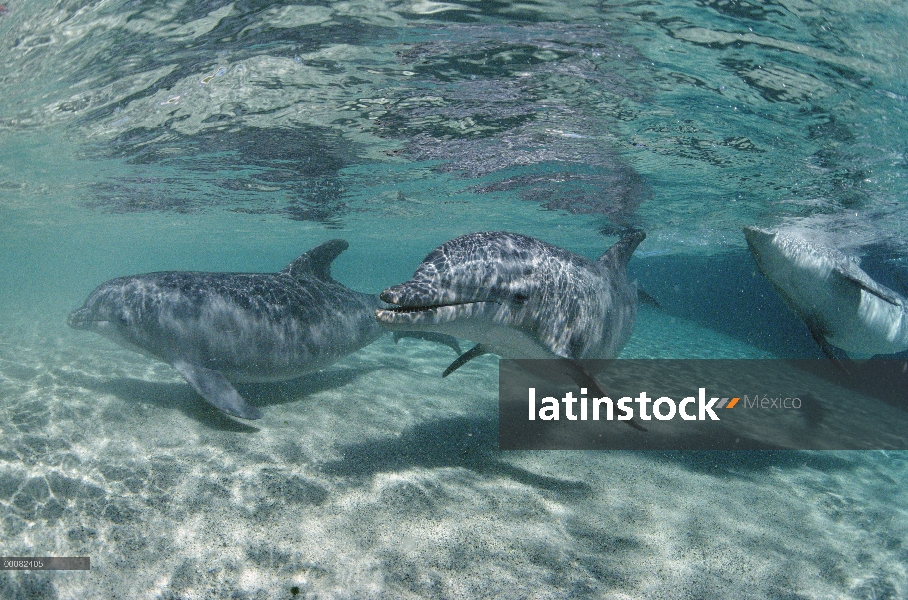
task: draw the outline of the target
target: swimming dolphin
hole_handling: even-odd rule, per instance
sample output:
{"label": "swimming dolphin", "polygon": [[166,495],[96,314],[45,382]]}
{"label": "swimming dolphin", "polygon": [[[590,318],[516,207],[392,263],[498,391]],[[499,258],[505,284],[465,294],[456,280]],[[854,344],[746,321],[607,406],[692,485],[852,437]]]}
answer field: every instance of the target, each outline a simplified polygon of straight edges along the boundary
{"label": "swimming dolphin", "polygon": [[576,361],[580,359],[614,358],[630,337],[636,317],[638,301],[636,286],[627,281],[626,266],[635,248],[646,236],[639,230],[625,235],[595,262],[532,237],[506,232],[479,232],[459,237],[442,244],[426,257],[410,281],[384,289],[379,298],[395,306],[375,310],[376,319],[387,328],[445,333],[478,342],[475,347],[462,355],[445,371],[446,375],[477,356],[490,352],[506,358],[536,359],[543,358],[562,358],[569,364],[570,375],[580,385],[600,391],[597,383]]}
{"label": "swimming dolphin", "polygon": [[260,419],[261,410],[246,403],[231,383],[281,381],[316,371],[373,342],[385,332],[373,319],[373,311],[382,304],[377,296],[356,292],[333,280],[329,272],[332,261],[349,246],[345,240],[332,240],[320,245],[298,257],[278,273],[215,273],[172,271],[122,277],[103,283],[89,295],[83,307],[71,312],[67,323],[73,328],[94,331],[122,345],[171,364],[206,401],[230,415],[248,419]]}
{"label": "swimming dolphin", "polygon": [[908,303],[904,297],[878,283],[859,267],[859,261],[835,249],[814,245],[801,237],[754,227],[744,227],[745,238],[760,271],[770,282],[786,303],[807,325],[813,337],[827,356],[841,366],[831,346],[840,348],[856,358],[908,350]]}

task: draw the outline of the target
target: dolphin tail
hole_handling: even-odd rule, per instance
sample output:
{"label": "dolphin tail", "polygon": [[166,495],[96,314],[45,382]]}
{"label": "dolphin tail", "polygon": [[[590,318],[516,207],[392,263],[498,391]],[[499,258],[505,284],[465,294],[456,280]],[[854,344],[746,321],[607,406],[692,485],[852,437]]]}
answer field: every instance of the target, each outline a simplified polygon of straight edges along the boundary
{"label": "dolphin tail", "polygon": [[259,409],[245,402],[238,392],[222,373],[183,361],[175,361],[173,366],[187,381],[199,395],[203,397],[206,401],[220,410],[230,415],[246,419],[260,419],[262,415]]}
{"label": "dolphin tail", "polygon": [[442,377],[446,377],[465,364],[474,358],[487,354],[489,351],[479,343],[472,348],[460,356],[443,372]]}
{"label": "dolphin tail", "polygon": [[631,230],[622,235],[616,243],[598,259],[597,263],[613,269],[616,268],[624,269],[629,261],[636,247],[645,239],[646,235],[644,231],[640,230]]}

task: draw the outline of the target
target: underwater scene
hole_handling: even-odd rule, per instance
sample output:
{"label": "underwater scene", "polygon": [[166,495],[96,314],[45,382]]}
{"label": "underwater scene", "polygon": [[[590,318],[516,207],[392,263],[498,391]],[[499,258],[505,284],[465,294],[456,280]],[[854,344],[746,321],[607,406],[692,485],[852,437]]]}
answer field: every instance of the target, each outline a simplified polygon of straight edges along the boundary
{"label": "underwater scene", "polygon": [[[310,2],[199,0],[0,0],[0,557],[89,557],[88,570],[0,569],[0,599],[682,599],[908,599],[908,452],[908,390],[888,404],[869,397],[850,413],[870,442],[866,450],[801,450],[767,444],[760,450],[508,450],[499,448],[499,360],[508,359],[809,359],[853,372],[855,359],[908,355],[908,3],[842,0],[633,0],[359,0]],[[601,428],[624,437],[642,432],[617,421]],[[573,381],[598,385],[583,371]]]}

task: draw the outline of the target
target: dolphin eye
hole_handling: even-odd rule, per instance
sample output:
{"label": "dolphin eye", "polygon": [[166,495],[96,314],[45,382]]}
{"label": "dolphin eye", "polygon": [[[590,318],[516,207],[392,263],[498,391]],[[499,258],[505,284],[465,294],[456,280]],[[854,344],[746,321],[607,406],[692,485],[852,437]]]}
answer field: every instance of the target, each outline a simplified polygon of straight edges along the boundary
{"label": "dolphin eye", "polygon": [[530,298],[524,294],[520,293],[516,293],[511,297],[511,301],[515,304],[521,306],[525,304]]}

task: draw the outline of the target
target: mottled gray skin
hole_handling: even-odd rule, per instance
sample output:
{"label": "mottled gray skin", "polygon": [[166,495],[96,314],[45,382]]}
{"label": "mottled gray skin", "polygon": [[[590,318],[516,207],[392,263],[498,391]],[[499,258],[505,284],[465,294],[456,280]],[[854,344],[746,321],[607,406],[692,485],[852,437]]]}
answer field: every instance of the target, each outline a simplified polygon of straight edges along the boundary
{"label": "mottled gray skin", "polygon": [[429,254],[408,282],[388,288],[380,295],[381,299],[397,306],[376,310],[376,319],[389,329],[441,332],[479,342],[485,349],[506,358],[537,358],[596,359],[615,357],[629,339],[637,314],[637,289],[627,281],[625,267],[634,249],[645,236],[642,232],[634,232],[624,237],[596,262],[529,236],[504,232],[482,232],[467,235],[448,241]]}
{"label": "mottled gray skin", "polygon": [[377,296],[352,291],[330,278],[330,262],[349,246],[344,240],[330,240],[297,258],[280,272],[267,274],[183,272],[162,272],[116,278],[99,286],[69,318],[69,326],[99,333],[125,346],[173,365],[205,399],[227,413],[246,418],[259,418],[259,410],[244,403],[229,383],[287,380],[326,367],[352,352],[366,346],[385,332],[373,319],[373,311],[381,304]]}
{"label": "mottled gray skin", "polygon": [[847,352],[854,358],[901,352],[908,349],[908,299],[878,283],[860,268],[858,261],[833,248],[816,245],[800,236],[753,227],[744,227],[744,234],[751,252],[761,272],[769,280],[788,306],[806,323],[812,335],[826,355],[835,360],[830,344]]}

